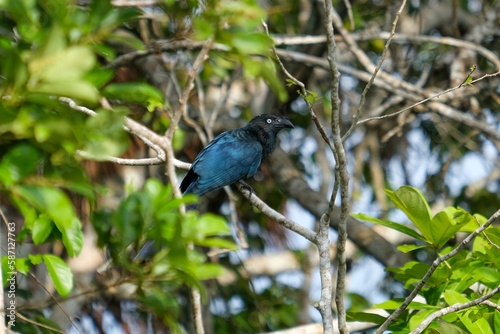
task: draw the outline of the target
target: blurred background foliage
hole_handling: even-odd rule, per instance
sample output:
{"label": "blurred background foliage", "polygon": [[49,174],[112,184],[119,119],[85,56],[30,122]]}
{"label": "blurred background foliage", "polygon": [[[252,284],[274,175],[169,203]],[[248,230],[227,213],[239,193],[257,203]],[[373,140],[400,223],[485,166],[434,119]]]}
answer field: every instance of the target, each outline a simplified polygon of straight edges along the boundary
{"label": "blurred background foliage", "polygon": [[[207,333],[253,333],[282,329],[319,320],[311,303],[319,299],[317,273],[310,247],[239,198],[234,211],[224,191],[210,194],[200,202],[200,213],[179,214],[179,205],[196,199],[174,200],[162,166],[125,166],[106,161],[108,156],[136,159],[156,156],[140,139],[124,130],[124,115],[162,135],[166,131],[202,42],[213,37],[213,44],[189,100],[189,108],[174,136],[175,157],[190,163],[209,138],[225,130],[241,126],[260,113],[286,113],[295,125],[292,132],[281,134],[281,146],[250,182],[256,193],[269,205],[312,227],[316,218],[307,205],[314,192],[327,199],[333,180],[333,159],[315,128],[296,86],[286,86],[286,79],[271,53],[272,37],[322,35],[322,4],[312,1],[171,1],[139,1],[133,6],[125,0],[107,1],[33,0],[0,0],[0,205],[8,220],[16,222],[18,272],[18,311],[24,318],[75,334],[66,311],[82,333],[167,332],[192,331],[188,286],[202,289]],[[388,201],[383,191],[408,184],[421,190],[434,213],[452,205],[488,217],[500,207],[499,141],[478,130],[423,105],[401,115],[363,124],[346,142],[352,184],[353,212],[406,223],[407,219]],[[462,84],[475,64],[474,78],[500,69],[491,59],[500,56],[499,1],[410,1],[397,28],[402,37],[393,41],[383,69],[412,86],[403,92],[377,85],[370,90],[363,112],[367,116],[393,113],[432,93]],[[356,247],[349,257],[351,311],[358,311],[404,293],[404,286],[383,273],[367,285],[360,277],[382,272],[387,263],[379,263]],[[379,33],[390,30],[397,4],[390,1],[351,1],[354,23],[352,34],[372,62],[378,62],[385,40]],[[439,99],[455,110],[499,130],[500,85],[496,77]],[[314,111],[327,129],[331,111],[329,94],[330,76],[320,65],[283,56],[285,67],[317,95]],[[344,128],[348,129],[366,81],[357,71],[365,70],[339,37],[337,49],[342,74],[341,93]],[[244,263],[256,256],[283,255],[290,249],[295,260],[285,271],[253,270]],[[325,43],[275,42],[279,51],[324,57]],[[147,238],[165,246],[143,262],[133,259]],[[280,172],[306,180],[308,192],[291,189],[281,182]],[[18,318],[14,330],[23,333],[54,332]],[[410,35],[444,38],[473,43],[478,48],[456,47],[446,42],[404,37]],[[415,260],[428,263],[436,254],[425,247],[408,255]],[[234,215],[245,231],[249,248],[232,251],[245,241],[235,236]],[[410,242],[406,238],[373,228],[395,246]],[[59,97],[67,97],[97,113],[92,117],[75,109]],[[333,1],[347,28],[352,29],[344,1]],[[271,37],[266,34],[261,22],[266,21]],[[7,258],[2,257],[3,272],[7,271]],[[228,250],[214,255],[214,248]],[[267,267],[280,267],[271,261]]]}

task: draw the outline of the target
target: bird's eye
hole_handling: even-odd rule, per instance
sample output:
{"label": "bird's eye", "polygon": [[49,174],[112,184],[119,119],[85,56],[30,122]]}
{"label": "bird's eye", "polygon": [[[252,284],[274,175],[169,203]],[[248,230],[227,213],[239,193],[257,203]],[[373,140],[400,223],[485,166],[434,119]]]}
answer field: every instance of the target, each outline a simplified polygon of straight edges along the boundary
{"label": "bird's eye", "polygon": [[268,118],[267,121],[268,125],[269,124],[273,121],[272,120]]}

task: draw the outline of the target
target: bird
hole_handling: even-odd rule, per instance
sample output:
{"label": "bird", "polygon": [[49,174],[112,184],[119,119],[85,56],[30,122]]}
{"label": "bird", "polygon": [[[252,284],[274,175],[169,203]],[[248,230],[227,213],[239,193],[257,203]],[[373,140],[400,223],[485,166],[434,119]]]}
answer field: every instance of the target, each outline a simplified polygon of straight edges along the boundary
{"label": "bird", "polygon": [[287,117],[267,114],[262,114],[255,117],[244,127],[223,132],[215,138],[198,154],[180,185],[180,189],[183,194],[194,194],[200,197],[205,194],[232,184],[245,178],[251,178],[257,171],[262,161],[273,152],[276,146],[276,136],[282,129],[295,127]]}
{"label": "bird", "polygon": [[[285,128],[295,128],[286,116],[278,116],[266,114],[262,114],[253,118],[245,127],[231,130],[222,133],[215,138],[198,154],[180,185],[180,189],[183,195],[194,194],[200,197],[207,193],[232,184],[244,178],[250,178],[255,174],[262,161],[273,152],[276,146],[276,139],[278,132]],[[135,256],[134,261],[144,260],[154,252],[155,242],[149,239]],[[188,210],[197,209],[197,204],[186,206]]]}

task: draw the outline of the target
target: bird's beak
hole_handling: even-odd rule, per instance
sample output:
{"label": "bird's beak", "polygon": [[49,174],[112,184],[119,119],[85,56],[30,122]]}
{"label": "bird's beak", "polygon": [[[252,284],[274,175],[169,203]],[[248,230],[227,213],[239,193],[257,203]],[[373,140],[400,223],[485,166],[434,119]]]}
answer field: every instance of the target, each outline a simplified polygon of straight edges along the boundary
{"label": "bird's beak", "polygon": [[283,128],[294,128],[293,124],[290,121],[287,117],[284,116],[280,118],[281,122],[280,123]]}

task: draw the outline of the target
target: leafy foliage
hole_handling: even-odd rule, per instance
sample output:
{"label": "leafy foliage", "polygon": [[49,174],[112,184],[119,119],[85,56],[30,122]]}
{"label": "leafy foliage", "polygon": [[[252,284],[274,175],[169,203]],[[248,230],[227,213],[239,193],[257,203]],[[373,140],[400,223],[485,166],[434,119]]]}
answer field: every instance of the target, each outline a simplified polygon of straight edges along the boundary
{"label": "leafy foliage", "polygon": [[[230,241],[221,237],[230,233],[224,219],[212,214],[199,215],[195,210],[181,215],[178,210],[180,205],[194,202],[192,196],[186,196],[181,199],[174,199],[170,186],[164,186],[158,180],[150,179],[146,183],[142,191],[134,192],[125,198],[116,210],[105,209],[95,212],[92,221],[98,236],[98,245],[107,247],[113,263],[126,270],[122,277],[123,281],[134,282],[137,286],[137,299],[141,308],[155,313],[164,319],[169,325],[178,327],[175,320],[180,311],[176,294],[183,284],[205,291],[201,281],[219,276],[222,272],[222,267],[214,263],[208,263],[206,257],[197,246],[212,247],[227,249],[235,249],[235,245]],[[156,246],[151,258],[147,259],[134,257],[148,240],[153,240]]]}
{"label": "leafy foliage", "polygon": [[[447,261],[440,264],[419,294],[426,303],[411,302],[407,310],[388,328],[396,333],[406,333],[413,330],[430,314],[444,307],[473,300],[497,287],[500,277],[498,258],[500,251],[497,247],[500,233],[500,228],[489,226],[485,231],[485,236],[491,236],[490,241],[483,235],[477,236],[471,250],[463,250]],[[390,221],[385,221],[361,214],[352,216],[391,228],[407,235],[419,242],[428,243],[424,247],[410,245],[400,246],[400,250],[408,252],[430,247],[438,255],[448,254],[454,247],[450,245],[450,239],[454,237],[458,231],[472,232],[479,227],[478,223],[483,223],[487,220],[478,214],[474,216],[462,209],[449,207],[431,217],[429,206],[422,194],[416,189],[408,186],[404,186],[395,191],[385,190],[397,208],[404,212],[417,228],[420,234],[408,226]],[[441,333],[447,331],[457,333],[495,333],[496,325],[495,316],[498,312],[487,306],[481,305],[443,316],[444,323],[436,320],[429,325],[429,333]],[[395,278],[403,283],[406,289],[412,289],[419,283],[430,268],[429,264],[416,261],[410,261],[400,268],[386,268],[393,273]],[[396,298],[374,306],[389,311],[397,309],[405,300]],[[373,321],[373,315],[352,312],[350,316],[350,320]],[[500,299],[500,295],[496,295],[491,300],[496,304]]]}

